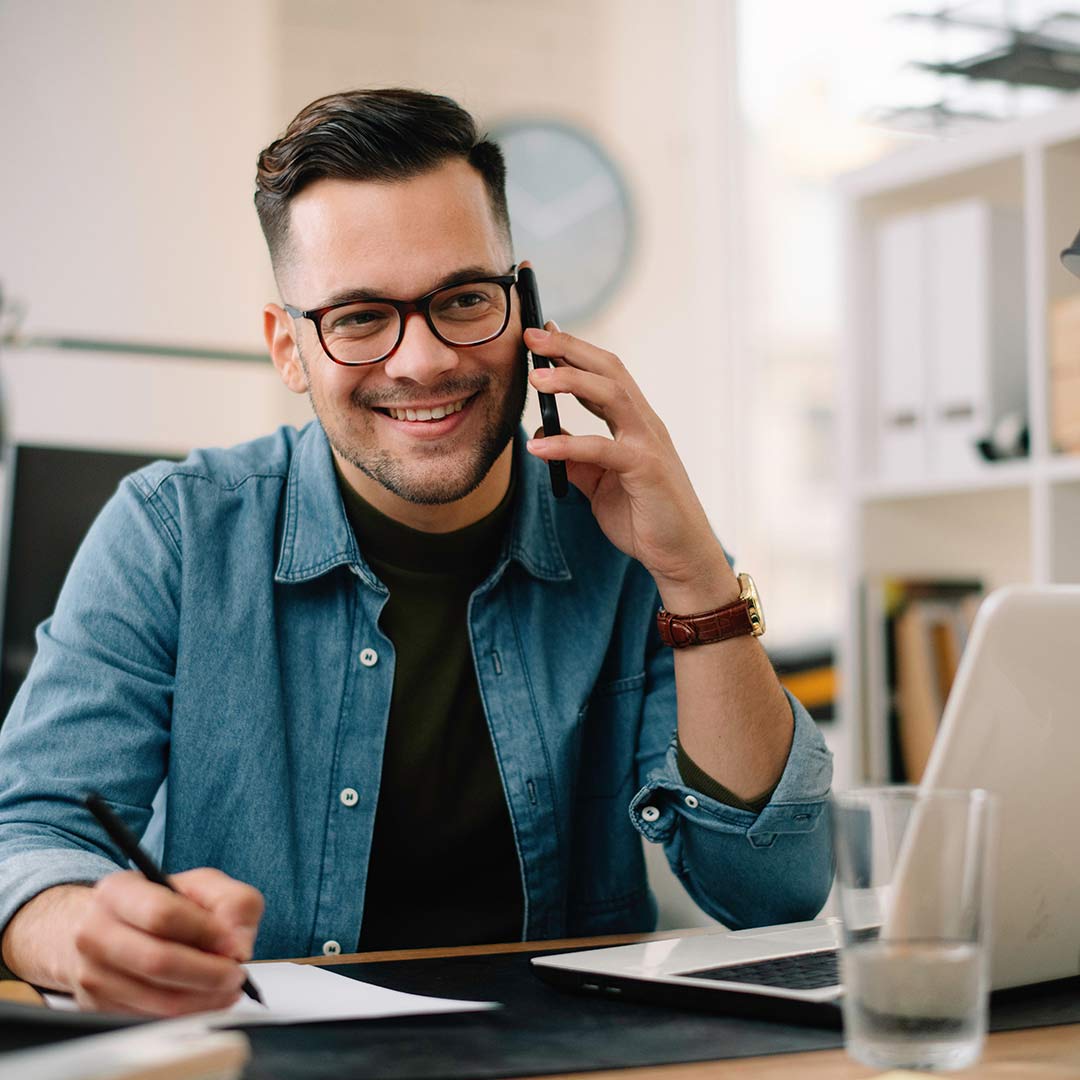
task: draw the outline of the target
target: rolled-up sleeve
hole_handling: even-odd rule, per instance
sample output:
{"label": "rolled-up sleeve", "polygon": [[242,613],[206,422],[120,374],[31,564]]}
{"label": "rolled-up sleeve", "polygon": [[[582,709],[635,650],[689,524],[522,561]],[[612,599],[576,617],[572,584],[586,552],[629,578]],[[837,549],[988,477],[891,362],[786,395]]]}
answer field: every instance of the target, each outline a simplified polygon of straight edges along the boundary
{"label": "rolled-up sleeve", "polygon": [[[831,887],[833,868],[827,799],[832,779],[832,757],[819,730],[803,706],[788,693],[794,720],[794,733],[785,768],[768,804],[757,814],[718,801],[685,784],[678,769],[676,741],[672,733],[664,748],[656,747],[640,788],[630,804],[630,817],[636,829],[650,841],[663,843],[670,865],[694,901],[707,913],[732,929],[810,919],[821,910]],[[657,686],[658,694],[665,691],[662,677]]]}

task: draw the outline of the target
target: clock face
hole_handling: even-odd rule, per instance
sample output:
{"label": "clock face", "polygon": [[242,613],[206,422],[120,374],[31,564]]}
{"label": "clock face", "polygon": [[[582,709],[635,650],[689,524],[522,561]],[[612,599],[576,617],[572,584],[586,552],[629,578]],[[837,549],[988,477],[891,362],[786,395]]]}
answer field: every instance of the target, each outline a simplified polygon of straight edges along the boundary
{"label": "clock face", "polygon": [[632,246],[632,209],[625,184],[613,162],[591,137],[578,129],[558,122],[523,121],[503,124],[492,131],[490,137],[502,147],[507,163],[507,196],[516,256],[530,261],[536,272],[545,317],[570,326],[595,314],[606,304],[626,273]]}

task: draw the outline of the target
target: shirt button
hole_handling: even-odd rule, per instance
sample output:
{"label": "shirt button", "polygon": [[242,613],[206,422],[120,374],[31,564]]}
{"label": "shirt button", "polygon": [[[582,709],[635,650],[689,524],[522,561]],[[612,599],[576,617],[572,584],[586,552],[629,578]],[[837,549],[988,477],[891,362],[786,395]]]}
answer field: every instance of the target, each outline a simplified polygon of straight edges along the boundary
{"label": "shirt button", "polygon": [[359,657],[360,663],[366,667],[372,667],[378,662],[378,654],[373,648],[365,648],[360,652]]}
{"label": "shirt button", "polygon": [[658,820],[660,816],[660,812],[656,806],[649,805],[642,808],[641,815],[643,820],[650,823]]}
{"label": "shirt button", "polygon": [[686,806],[691,809],[694,809],[698,807],[699,803],[698,799],[692,794],[685,795],[684,801]]}
{"label": "shirt button", "polygon": [[353,807],[358,801],[358,792],[349,786],[341,791],[339,796],[341,803],[347,807]]}
{"label": "shirt button", "polygon": [[341,945],[335,940],[327,940],[322,947],[322,951],[324,955],[339,955],[341,952]]}

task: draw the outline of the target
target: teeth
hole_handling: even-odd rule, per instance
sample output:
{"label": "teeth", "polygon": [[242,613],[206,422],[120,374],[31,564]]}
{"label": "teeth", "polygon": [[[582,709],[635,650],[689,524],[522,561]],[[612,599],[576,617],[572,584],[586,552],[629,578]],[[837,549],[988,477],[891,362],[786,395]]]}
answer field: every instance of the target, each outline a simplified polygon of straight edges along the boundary
{"label": "teeth", "polygon": [[425,408],[415,409],[408,409],[388,408],[387,412],[396,420],[421,421],[438,420],[462,410],[466,400],[462,400],[444,406],[440,406],[430,409]]}

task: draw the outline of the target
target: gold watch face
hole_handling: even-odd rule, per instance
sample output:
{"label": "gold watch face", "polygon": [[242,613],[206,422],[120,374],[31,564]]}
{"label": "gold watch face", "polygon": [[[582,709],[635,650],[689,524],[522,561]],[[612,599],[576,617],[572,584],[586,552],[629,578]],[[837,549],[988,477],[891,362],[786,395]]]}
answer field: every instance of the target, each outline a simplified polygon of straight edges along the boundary
{"label": "gold watch face", "polygon": [[753,636],[758,637],[764,634],[766,627],[760,599],[756,586],[749,574],[739,573],[738,578],[741,589],[740,598],[746,602],[751,623]]}

